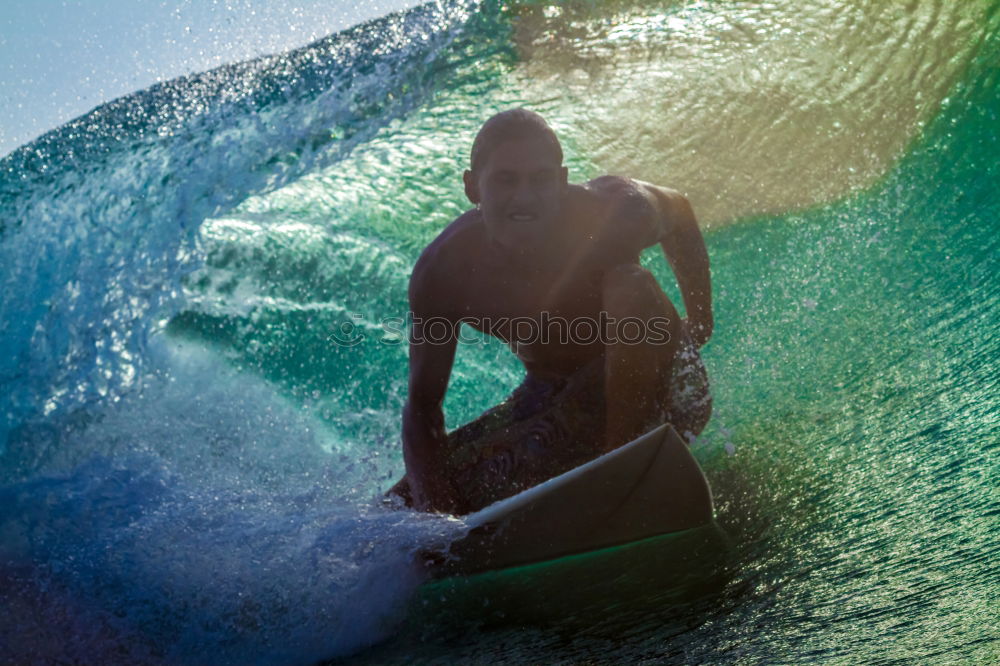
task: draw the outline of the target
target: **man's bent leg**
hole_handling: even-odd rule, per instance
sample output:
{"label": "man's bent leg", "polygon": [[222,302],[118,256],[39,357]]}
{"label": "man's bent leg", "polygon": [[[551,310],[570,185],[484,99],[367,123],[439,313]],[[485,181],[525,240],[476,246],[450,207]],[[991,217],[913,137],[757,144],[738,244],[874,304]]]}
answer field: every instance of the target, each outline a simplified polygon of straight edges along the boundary
{"label": "man's bent leg", "polygon": [[[443,474],[447,474],[461,499],[459,513],[467,513],[526,489],[594,458],[603,448],[604,417],[602,387],[604,376],[603,359],[597,358],[565,380],[550,383],[528,379],[507,399],[475,420],[448,434],[449,447],[456,452]],[[408,482],[405,477],[388,492],[409,504]]]}
{"label": "man's bent leg", "polygon": [[623,264],[605,274],[602,286],[603,308],[609,318],[609,332],[616,339],[609,339],[605,349],[605,376],[606,448],[611,450],[632,440],[663,420],[658,408],[670,397],[665,395],[682,332],[679,315],[650,272],[636,264]]}
{"label": "man's bent leg", "polygon": [[[528,377],[510,396],[472,421],[447,434],[449,450],[453,452],[448,461],[448,466],[440,471],[453,483],[460,500],[459,513],[468,513],[552,476],[546,475],[547,463],[559,463],[547,454],[547,439],[560,440],[558,422],[552,414],[558,387]],[[387,492],[388,496],[398,496],[409,507],[412,499],[408,480],[405,476]],[[555,446],[557,451],[564,447]]]}

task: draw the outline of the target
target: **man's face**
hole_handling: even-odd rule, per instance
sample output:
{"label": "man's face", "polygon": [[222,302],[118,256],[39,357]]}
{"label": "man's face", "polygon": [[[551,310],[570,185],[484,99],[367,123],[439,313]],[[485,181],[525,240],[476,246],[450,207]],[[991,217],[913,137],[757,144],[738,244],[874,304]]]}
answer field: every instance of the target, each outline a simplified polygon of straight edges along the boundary
{"label": "man's face", "polygon": [[503,141],[493,149],[486,162],[477,172],[466,172],[466,189],[470,199],[479,205],[484,222],[492,238],[506,248],[532,251],[549,239],[558,222],[567,188],[567,169],[561,166],[557,153],[548,142],[531,137]]}

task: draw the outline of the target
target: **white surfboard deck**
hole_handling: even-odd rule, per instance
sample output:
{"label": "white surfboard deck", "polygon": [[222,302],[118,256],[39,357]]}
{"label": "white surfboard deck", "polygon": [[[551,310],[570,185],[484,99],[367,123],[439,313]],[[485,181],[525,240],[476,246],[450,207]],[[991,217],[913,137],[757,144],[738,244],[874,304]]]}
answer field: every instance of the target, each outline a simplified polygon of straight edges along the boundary
{"label": "white surfboard deck", "polygon": [[670,425],[663,425],[619,448],[552,479],[465,517],[470,529],[466,536],[450,544],[444,559],[434,568],[436,575],[465,574],[531,563],[634,541],[648,537],[700,526],[712,521],[713,505],[707,481],[687,446]]}

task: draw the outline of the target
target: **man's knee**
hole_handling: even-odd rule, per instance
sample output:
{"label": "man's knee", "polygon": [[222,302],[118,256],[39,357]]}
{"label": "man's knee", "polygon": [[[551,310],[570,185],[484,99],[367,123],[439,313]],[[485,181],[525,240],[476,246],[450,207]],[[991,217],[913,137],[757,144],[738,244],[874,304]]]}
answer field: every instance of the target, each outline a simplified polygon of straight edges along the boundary
{"label": "man's knee", "polygon": [[603,279],[602,286],[605,291],[611,290],[632,289],[650,284],[656,284],[655,278],[648,270],[637,264],[631,263],[622,263],[605,272]]}
{"label": "man's knee", "polygon": [[667,318],[671,330],[679,324],[679,317],[673,305],[664,293],[653,275],[646,269],[636,264],[621,264],[606,272],[602,282],[602,291],[603,309],[610,315],[616,317],[639,317],[645,319],[653,317]]}

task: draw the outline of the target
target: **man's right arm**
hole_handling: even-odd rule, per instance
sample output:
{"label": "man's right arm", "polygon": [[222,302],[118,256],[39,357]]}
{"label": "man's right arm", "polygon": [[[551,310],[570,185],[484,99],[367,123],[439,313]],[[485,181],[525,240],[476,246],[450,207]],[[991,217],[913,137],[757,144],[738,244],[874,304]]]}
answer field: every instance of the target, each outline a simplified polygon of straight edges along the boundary
{"label": "man's right arm", "polygon": [[404,459],[414,507],[420,510],[454,512],[458,504],[458,499],[446,471],[447,441],[442,407],[455,355],[459,324],[447,317],[434,315],[430,303],[446,300],[445,294],[434,293],[427,281],[426,273],[419,265],[411,279],[410,292],[410,304],[413,315],[409,353],[409,385],[408,398],[403,411],[402,435]]}

